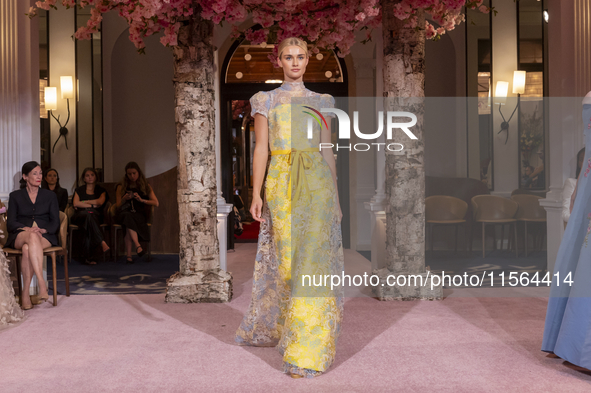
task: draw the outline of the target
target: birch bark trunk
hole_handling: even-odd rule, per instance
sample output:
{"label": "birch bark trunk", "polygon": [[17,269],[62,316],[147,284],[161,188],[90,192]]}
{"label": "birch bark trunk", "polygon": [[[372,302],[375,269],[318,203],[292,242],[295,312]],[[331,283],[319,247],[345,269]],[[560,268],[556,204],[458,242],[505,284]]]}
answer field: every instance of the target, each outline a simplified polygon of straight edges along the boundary
{"label": "birch bark trunk", "polygon": [[180,271],[167,280],[166,302],[186,303],[199,302],[226,302],[232,299],[232,276],[227,272],[220,269],[219,250],[217,233],[216,176],[215,151],[214,75],[213,22],[201,19],[199,10],[195,10],[195,16],[189,25],[181,27],[178,39],[178,45],[173,48],[174,61],[175,119],[177,132],[178,176],[177,183],[180,229]]}
{"label": "birch bark trunk", "polygon": [[[397,153],[386,150],[386,192],[388,204],[386,210],[386,268],[375,271],[384,281],[388,275],[419,275],[427,280],[425,268],[425,187],[423,130],[425,67],[425,43],[424,14],[418,13],[418,29],[408,27],[394,16],[394,5],[400,0],[382,0],[384,65],[383,71],[385,111],[400,111],[411,112],[417,116],[417,124],[410,129],[419,138],[413,141],[401,130],[394,130],[392,142],[403,143],[404,149]],[[441,286],[435,287],[412,284],[409,278],[407,285],[385,285],[376,287],[376,294],[380,300],[434,299],[441,298]],[[400,118],[398,122],[408,122],[409,118]]]}

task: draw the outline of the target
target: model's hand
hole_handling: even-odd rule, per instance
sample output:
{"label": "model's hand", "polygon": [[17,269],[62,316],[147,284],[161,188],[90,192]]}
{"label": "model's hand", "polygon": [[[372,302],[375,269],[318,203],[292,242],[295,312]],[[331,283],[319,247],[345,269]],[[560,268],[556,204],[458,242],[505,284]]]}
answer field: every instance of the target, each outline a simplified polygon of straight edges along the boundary
{"label": "model's hand", "polygon": [[123,195],[122,199],[124,199],[126,201],[132,199],[133,197],[131,193],[127,193]]}
{"label": "model's hand", "polygon": [[133,196],[133,198],[139,201],[139,202],[143,202],[143,201],[138,193],[134,193]]}
{"label": "model's hand", "polygon": [[43,228],[37,228],[39,233],[43,234],[47,233],[47,230]]}
{"label": "model's hand", "polygon": [[588,92],[584,99],[582,103],[585,104],[591,104],[591,91],[589,92]]}
{"label": "model's hand", "polygon": [[262,214],[262,212],[263,202],[259,195],[255,195],[251,204],[250,211],[251,214],[253,218],[257,221],[261,222],[265,222],[265,220],[261,218]]}

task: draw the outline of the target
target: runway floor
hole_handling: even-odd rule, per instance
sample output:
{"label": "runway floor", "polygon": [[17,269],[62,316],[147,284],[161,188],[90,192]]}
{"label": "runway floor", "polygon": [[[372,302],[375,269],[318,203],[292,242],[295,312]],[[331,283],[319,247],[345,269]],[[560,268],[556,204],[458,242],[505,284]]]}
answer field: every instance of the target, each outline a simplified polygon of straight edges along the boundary
{"label": "runway floor", "polygon": [[[59,297],[59,306],[44,303],[27,312],[27,319],[16,326],[0,331],[0,368],[2,392],[20,392],[40,389],[64,392],[259,392],[263,391],[314,392],[422,392],[426,391],[449,392],[588,392],[591,388],[591,375],[574,369],[560,359],[550,357],[540,351],[548,290],[540,288],[451,289],[443,301],[411,301],[379,302],[362,291],[346,300],[342,334],[338,341],[336,361],[326,374],[311,380],[294,380],[281,373],[282,359],[276,349],[243,347],[234,344],[234,334],[250,301],[251,280],[256,244],[239,244],[236,252],[228,254],[229,269],[234,277],[234,299],[227,304],[165,304],[163,294],[131,294]],[[353,270],[369,267],[369,262],[356,252],[346,250],[347,264],[355,263]]]}

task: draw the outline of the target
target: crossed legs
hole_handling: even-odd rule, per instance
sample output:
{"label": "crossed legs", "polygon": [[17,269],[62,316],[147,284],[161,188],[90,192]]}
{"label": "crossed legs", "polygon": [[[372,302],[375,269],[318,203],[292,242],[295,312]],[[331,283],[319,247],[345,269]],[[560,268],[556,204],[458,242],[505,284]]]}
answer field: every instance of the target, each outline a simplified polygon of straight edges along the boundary
{"label": "crossed legs", "polygon": [[44,280],[42,272],[43,256],[43,249],[51,246],[50,242],[46,239],[42,237],[41,233],[24,231],[17,236],[15,243],[15,249],[22,249],[21,266],[21,270],[23,278],[22,299],[22,304],[23,308],[29,308],[31,305],[29,290],[33,274],[37,275],[40,290],[39,294],[41,298],[48,298],[48,290]]}
{"label": "crossed legs", "polygon": [[141,246],[139,242],[137,232],[129,228],[126,228],[126,234],[124,239],[125,241],[127,258],[129,261],[132,257],[132,245],[135,246],[136,252]]}

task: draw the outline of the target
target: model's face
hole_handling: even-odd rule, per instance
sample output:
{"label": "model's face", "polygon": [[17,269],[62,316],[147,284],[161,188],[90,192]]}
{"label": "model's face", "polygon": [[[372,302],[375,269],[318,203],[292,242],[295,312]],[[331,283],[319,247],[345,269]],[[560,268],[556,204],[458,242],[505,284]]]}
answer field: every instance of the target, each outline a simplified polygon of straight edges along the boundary
{"label": "model's face", "polygon": [[306,69],[308,62],[308,58],[304,50],[298,46],[288,46],[283,51],[280,58],[277,60],[279,66],[283,68],[285,81],[293,82],[296,81],[301,81]]}
{"label": "model's face", "polygon": [[91,171],[87,171],[84,176],[84,180],[86,184],[93,184],[96,182],[96,178],[95,174]]}
{"label": "model's face", "polygon": [[57,178],[57,173],[54,171],[49,171],[45,176],[45,180],[48,185],[53,186],[57,184],[58,176]]}
{"label": "model's face", "polygon": [[27,182],[28,186],[33,187],[38,187],[41,185],[42,177],[42,171],[40,166],[36,166],[28,175],[23,175],[23,179]]}
{"label": "model's face", "polygon": [[139,177],[139,174],[137,170],[132,168],[131,168],[126,171],[127,178],[128,176],[129,181],[133,183],[137,181]]}

